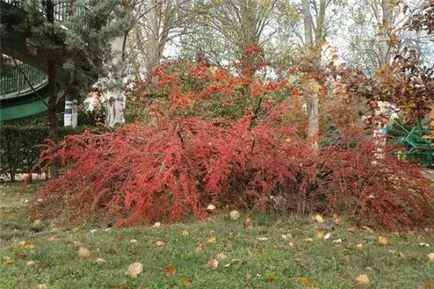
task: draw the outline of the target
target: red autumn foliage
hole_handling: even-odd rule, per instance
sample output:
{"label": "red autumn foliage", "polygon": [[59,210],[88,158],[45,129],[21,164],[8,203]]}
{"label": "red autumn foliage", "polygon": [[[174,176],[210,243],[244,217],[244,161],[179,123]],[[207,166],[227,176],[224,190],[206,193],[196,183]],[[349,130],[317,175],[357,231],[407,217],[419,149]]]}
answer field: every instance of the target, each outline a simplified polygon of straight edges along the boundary
{"label": "red autumn foliage", "polygon": [[[153,121],[148,124],[133,123],[114,131],[87,132],[81,135],[69,136],[57,147],[49,145],[41,156],[41,165],[49,165],[51,160],[59,158],[64,166],[64,173],[59,179],[48,181],[32,203],[31,211],[34,218],[53,218],[62,215],[69,221],[76,222],[92,219],[125,226],[164,220],[175,222],[191,214],[199,218],[205,217],[208,203],[224,206],[263,210],[277,209],[300,213],[322,212],[326,213],[339,212],[348,215],[362,224],[396,230],[404,226],[427,225],[434,220],[432,187],[416,166],[400,161],[393,156],[391,148],[385,146],[383,159],[374,156],[375,142],[356,117],[361,103],[354,97],[339,95],[324,102],[322,115],[326,114],[337,127],[338,136],[318,151],[304,138],[304,116],[300,103],[300,90],[289,85],[285,78],[268,82],[249,76],[235,76],[222,69],[214,71],[202,63],[184,65],[176,64],[162,66],[154,71],[158,81],[155,87],[149,88],[139,84],[133,94],[140,99],[155,94],[159,98],[147,103],[147,109],[153,113]],[[225,118],[214,117],[210,111],[221,106],[241,110]],[[318,75],[304,74],[304,77],[318,78]],[[346,95],[351,92],[351,86],[347,86]]]}

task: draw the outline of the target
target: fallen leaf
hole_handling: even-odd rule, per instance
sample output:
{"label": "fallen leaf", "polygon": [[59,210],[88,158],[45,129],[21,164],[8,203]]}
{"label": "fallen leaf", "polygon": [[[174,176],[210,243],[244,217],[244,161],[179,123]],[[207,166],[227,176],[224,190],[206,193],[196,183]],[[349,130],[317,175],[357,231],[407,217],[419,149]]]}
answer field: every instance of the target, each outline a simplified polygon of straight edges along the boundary
{"label": "fallen leaf", "polygon": [[383,246],[388,245],[389,243],[389,239],[387,237],[379,236],[378,241],[379,244]]}
{"label": "fallen leaf", "polygon": [[28,256],[23,252],[19,252],[14,255],[19,259],[24,259]]}
{"label": "fallen leaf", "polygon": [[355,233],[360,231],[360,230],[359,228],[355,226],[350,226],[352,227],[348,227],[347,230],[348,232]]}
{"label": "fallen leaf", "polygon": [[318,231],[315,236],[317,237],[315,238],[323,238],[325,236],[325,232],[323,231]]}
{"label": "fallen leaf", "polygon": [[137,240],[136,239],[132,239],[131,238],[130,243],[137,243]]}
{"label": "fallen leaf", "polygon": [[341,239],[337,239],[332,241],[334,242],[332,243],[339,244],[343,242],[343,240]]}
{"label": "fallen leaf", "polygon": [[208,268],[213,269],[217,269],[219,264],[219,261],[217,259],[213,259],[209,261],[207,265]]}
{"label": "fallen leaf", "polygon": [[423,287],[420,289],[430,289],[434,288],[434,281],[432,280],[425,280],[423,283]]}
{"label": "fallen leaf", "polygon": [[182,285],[185,287],[190,287],[192,284],[192,279],[190,278],[186,278],[182,279]]}
{"label": "fallen leaf", "polygon": [[135,262],[135,263],[130,264],[126,273],[124,273],[132,278],[136,278],[139,274],[143,272],[143,264],[139,262]]}
{"label": "fallen leaf", "polygon": [[333,219],[335,224],[338,225],[342,224],[341,223],[341,218],[338,214],[334,213],[332,216]]}
{"label": "fallen leaf", "polygon": [[22,248],[29,249],[34,249],[35,247],[36,246],[32,243],[26,241],[22,241],[17,244]]}
{"label": "fallen leaf", "polygon": [[367,226],[363,226],[361,227],[370,233],[370,234],[374,234],[374,231],[370,228]]}
{"label": "fallen leaf", "polygon": [[356,245],[356,247],[358,250],[362,250],[363,249],[363,245],[360,243]]}
{"label": "fallen leaf", "polygon": [[427,254],[427,256],[430,261],[430,262],[434,262],[434,252]]}
{"label": "fallen leaf", "polygon": [[249,229],[253,228],[253,219],[249,217],[247,217],[244,222],[244,227],[245,229]]}
{"label": "fallen leaf", "polygon": [[245,278],[244,279],[245,283],[250,283],[252,276],[251,274],[246,274]]}
{"label": "fallen leaf", "polygon": [[420,245],[419,246],[431,247],[430,246],[430,245],[426,243],[422,242],[418,244]]}
{"label": "fallen leaf", "polygon": [[400,257],[406,259],[406,256],[401,252],[399,252]]}
{"label": "fallen leaf", "polygon": [[153,228],[159,228],[161,225],[161,223],[159,222],[155,222],[153,226]]}
{"label": "fallen leaf", "polygon": [[368,276],[365,274],[361,274],[363,275],[358,275],[360,276],[356,277],[356,281],[361,285],[368,285],[370,281],[369,280]]}
{"label": "fallen leaf", "polygon": [[172,277],[176,275],[176,271],[177,271],[175,267],[174,266],[170,264],[171,265],[167,265],[166,268],[166,276],[168,277]]}
{"label": "fallen leaf", "polygon": [[47,238],[48,241],[53,242],[58,240],[59,239],[53,236],[51,236]]}
{"label": "fallen leaf", "polygon": [[99,264],[105,263],[106,262],[105,259],[99,257],[95,259],[94,258],[93,262]]}
{"label": "fallen leaf", "polygon": [[26,265],[30,267],[34,266],[35,264],[35,262],[31,260],[27,262]]}
{"label": "fallen leaf", "polygon": [[8,257],[4,257],[3,260],[4,258],[3,264],[6,265],[10,265],[15,263],[15,262],[12,258]]}
{"label": "fallen leaf", "polygon": [[121,234],[117,236],[117,240],[120,241],[124,240],[125,238],[126,237],[122,234]]}
{"label": "fallen leaf", "polygon": [[322,216],[318,214],[316,214],[316,215],[312,217],[314,221],[318,222],[319,223],[324,223],[324,220]]}
{"label": "fallen leaf", "polygon": [[204,243],[200,243],[196,245],[196,251],[198,252],[203,251],[203,248],[204,250],[205,244]]}
{"label": "fallen leaf", "polygon": [[230,213],[230,217],[232,220],[236,220],[239,219],[240,215],[240,213],[236,210],[232,210]]}
{"label": "fallen leaf", "polygon": [[41,220],[40,219],[36,219],[33,223],[33,225],[39,226],[40,224],[41,226]]}
{"label": "fallen leaf", "polygon": [[214,235],[213,237],[210,237],[207,241],[207,243],[212,244],[217,243],[217,239]]}
{"label": "fallen leaf", "polygon": [[292,235],[290,234],[286,234],[282,235],[282,238],[285,240],[289,240],[293,239]]}
{"label": "fallen leaf", "polygon": [[324,240],[328,240],[331,236],[331,235],[330,231],[329,233],[325,234],[323,238]]}
{"label": "fallen leaf", "polygon": [[46,284],[39,284],[38,287],[38,289],[46,289],[46,287],[47,289]]}
{"label": "fallen leaf", "polygon": [[182,233],[183,236],[188,236],[189,235],[189,231],[187,230],[183,230]]}
{"label": "fallen leaf", "polygon": [[344,258],[345,263],[348,264],[349,264],[351,259],[349,255],[345,255]]}
{"label": "fallen leaf", "polygon": [[80,247],[78,251],[78,256],[81,258],[85,258],[90,256],[90,251],[88,249],[81,247]]}
{"label": "fallen leaf", "polygon": [[267,237],[258,237],[257,239],[260,241],[266,241],[270,239]]}
{"label": "fallen leaf", "polygon": [[164,241],[158,240],[155,242],[156,247],[160,249],[164,247],[165,243]]}
{"label": "fallen leaf", "polygon": [[274,273],[268,273],[266,277],[266,281],[269,282],[274,282],[276,279],[276,277]]}
{"label": "fallen leaf", "polygon": [[215,205],[211,204],[210,203],[207,207],[207,210],[210,211],[214,211],[216,209]]}
{"label": "fallen leaf", "polygon": [[313,288],[315,287],[314,284],[315,283],[308,278],[304,276],[301,277],[298,277],[298,283],[304,287]]}
{"label": "fallen leaf", "polygon": [[307,242],[313,242],[313,239],[311,238],[305,238],[304,241]]}
{"label": "fallen leaf", "polygon": [[216,260],[221,261],[227,258],[227,257],[224,253],[220,253],[218,254],[217,254],[215,259],[218,259]]}

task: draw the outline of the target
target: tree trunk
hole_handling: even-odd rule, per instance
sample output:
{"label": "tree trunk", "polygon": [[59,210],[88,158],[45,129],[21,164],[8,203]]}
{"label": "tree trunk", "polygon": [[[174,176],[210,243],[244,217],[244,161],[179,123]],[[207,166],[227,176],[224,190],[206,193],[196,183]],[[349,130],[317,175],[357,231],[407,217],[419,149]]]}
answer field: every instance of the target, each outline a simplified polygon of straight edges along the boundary
{"label": "tree trunk", "polygon": [[[308,126],[307,133],[309,139],[313,140],[315,149],[318,147],[317,140],[319,132],[319,97],[318,93],[316,89],[306,89],[306,95],[308,119]],[[303,0],[302,2],[304,25],[305,45],[305,49],[306,57],[311,61],[313,66],[315,67],[320,65],[319,60],[317,53],[314,53],[313,47],[314,43],[313,34],[313,28],[312,17],[310,11],[309,0]],[[320,32],[322,28],[318,28]],[[318,26],[322,23],[317,23]],[[315,36],[318,38],[319,34]]]}
{"label": "tree trunk", "polygon": [[381,52],[382,54],[382,62],[384,63],[380,63],[380,66],[384,64],[390,64],[391,57],[390,44],[391,23],[392,19],[392,13],[393,5],[390,0],[382,0],[382,22],[380,28],[380,34],[382,46]]}
{"label": "tree trunk", "polygon": [[[49,137],[50,141],[56,144],[58,143],[57,122],[57,89],[56,80],[57,82],[56,60],[55,55],[48,50],[47,53],[47,60],[48,82],[48,111],[49,133]],[[54,5],[53,1],[49,0],[46,3],[46,18],[49,23],[54,23]],[[57,178],[59,174],[59,162],[56,158],[52,163],[50,167],[50,178]]]}

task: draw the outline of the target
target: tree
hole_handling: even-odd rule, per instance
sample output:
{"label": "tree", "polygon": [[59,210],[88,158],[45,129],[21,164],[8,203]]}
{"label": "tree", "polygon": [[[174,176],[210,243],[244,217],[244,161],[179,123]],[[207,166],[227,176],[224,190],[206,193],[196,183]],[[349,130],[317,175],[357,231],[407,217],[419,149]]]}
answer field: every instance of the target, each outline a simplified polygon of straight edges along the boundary
{"label": "tree", "polygon": [[[64,91],[63,96],[77,94],[81,90],[86,91],[99,75],[107,75],[108,70],[113,70],[113,66],[105,67],[112,57],[110,39],[116,36],[123,35],[129,29],[130,21],[128,7],[115,0],[101,1],[75,1],[69,2],[49,0],[44,1],[26,1],[21,8],[22,17],[19,22],[2,29],[2,33],[17,34],[18,39],[29,44],[36,55],[30,56],[30,60],[48,74],[48,118],[50,133],[50,139],[53,143],[57,143],[57,112],[60,101],[59,96],[59,90]],[[58,162],[53,162],[50,173],[54,179],[58,174]],[[13,56],[17,58],[23,57],[23,61],[29,60],[29,54],[22,53]]]}
{"label": "tree", "polygon": [[188,57],[192,58],[199,53],[203,53],[213,62],[220,65],[225,65],[239,61],[243,52],[251,45],[263,47],[272,40],[281,25],[285,24],[293,19],[293,13],[292,5],[285,1],[278,0],[262,1],[255,0],[227,1],[207,0],[193,1],[193,3],[184,30],[184,35],[181,37],[182,53]]}
{"label": "tree", "polygon": [[[322,43],[325,39],[326,28],[325,25],[325,15],[327,7],[331,4],[331,0],[322,0],[316,1],[302,0],[302,6],[304,30],[305,57],[307,61],[306,65],[310,66],[314,70],[318,70],[321,64]],[[319,85],[311,81],[305,85],[304,90],[307,104],[308,122],[308,130],[307,134],[309,138],[314,139],[315,146],[317,146],[317,142],[319,131]],[[315,14],[315,18],[313,18],[312,11],[313,10]]]}
{"label": "tree", "polygon": [[143,65],[146,70],[148,80],[152,80],[150,76],[150,71],[160,64],[166,46],[169,41],[179,34],[173,31],[182,25],[183,15],[189,4],[189,0],[182,1],[178,0],[142,0],[134,4],[135,16],[135,25],[133,29],[133,33],[130,34],[129,45],[130,60],[134,63],[136,78],[141,80],[140,71]]}
{"label": "tree", "polygon": [[341,41],[349,47],[344,51],[344,55],[349,65],[359,68],[371,75],[375,74],[375,70],[385,64],[390,64],[394,54],[399,53],[405,47],[418,51],[421,55],[422,59],[428,63],[433,62],[431,52],[433,48],[432,43],[427,42],[427,36],[422,33],[415,33],[406,29],[407,23],[414,19],[414,27],[419,26],[415,23],[422,23],[417,20],[416,15],[423,15],[423,9],[422,0],[393,1],[391,0],[364,0],[352,2],[341,16],[350,25],[342,25],[341,35],[349,35],[341,37]]}

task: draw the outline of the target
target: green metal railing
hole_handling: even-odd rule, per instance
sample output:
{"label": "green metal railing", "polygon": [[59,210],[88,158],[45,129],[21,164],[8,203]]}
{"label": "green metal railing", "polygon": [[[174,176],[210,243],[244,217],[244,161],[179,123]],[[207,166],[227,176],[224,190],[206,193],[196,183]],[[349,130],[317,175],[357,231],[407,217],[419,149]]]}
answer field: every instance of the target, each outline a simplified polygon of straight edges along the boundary
{"label": "green metal railing", "polygon": [[0,99],[4,99],[9,98],[8,95],[13,94],[21,94],[26,92],[32,90],[32,87],[35,88],[47,82],[47,75],[39,70],[26,63],[22,63],[17,66],[2,67],[2,71],[0,79]]}
{"label": "green metal railing", "polygon": [[[55,3],[54,10],[54,17],[56,21],[63,21],[70,15],[71,15],[74,10],[74,4],[75,0],[67,0],[63,1],[52,1]],[[43,5],[42,6],[42,1],[28,0],[0,0],[3,2],[15,7],[21,8],[25,5],[32,3],[33,5],[37,5],[39,11],[40,11],[44,16],[46,12]]]}

